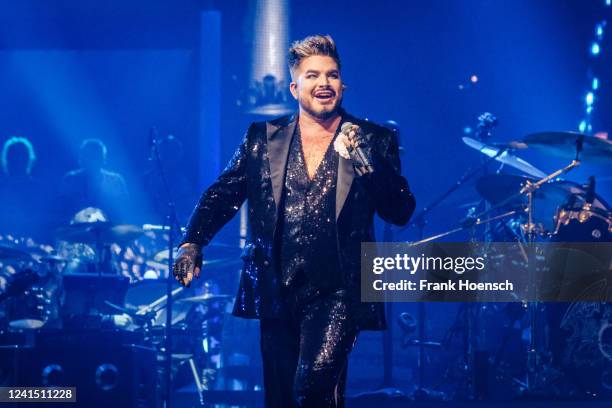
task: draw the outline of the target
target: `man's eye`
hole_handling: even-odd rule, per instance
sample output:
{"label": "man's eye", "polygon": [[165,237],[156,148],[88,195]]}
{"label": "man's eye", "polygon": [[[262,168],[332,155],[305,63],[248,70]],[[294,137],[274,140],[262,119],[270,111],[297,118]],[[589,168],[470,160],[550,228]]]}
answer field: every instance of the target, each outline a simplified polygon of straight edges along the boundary
{"label": "man's eye", "polygon": [[338,79],[339,77],[339,75],[334,73],[335,74],[330,74],[329,77],[334,79]]}

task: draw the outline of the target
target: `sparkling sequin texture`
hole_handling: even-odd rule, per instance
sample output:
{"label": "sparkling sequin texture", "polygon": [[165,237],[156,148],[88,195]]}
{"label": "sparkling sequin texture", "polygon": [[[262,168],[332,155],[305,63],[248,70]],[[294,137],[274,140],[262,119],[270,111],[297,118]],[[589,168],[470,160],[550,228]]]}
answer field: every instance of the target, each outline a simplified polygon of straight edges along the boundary
{"label": "sparkling sequin texture", "polygon": [[283,286],[289,286],[297,280],[306,279],[320,288],[340,285],[342,281],[338,262],[335,213],[335,202],[338,155],[333,148],[333,139],[329,145],[311,181],[308,177],[299,127],[297,127],[290,148],[284,186],[281,224],[282,238],[280,242],[282,280]]}
{"label": "sparkling sequin texture", "polygon": [[358,332],[354,317],[354,300],[343,290],[323,293],[310,285],[306,284],[285,293],[285,316],[280,319],[261,321],[261,336],[264,370],[268,375],[265,392],[266,407],[291,408],[337,408],[344,407],[344,394],[348,356],[355,342]]}
{"label": "sparkling sequin texture", "polygon": [[[281,204],[290,146],[297,122],[296,116],[279,118],[273,121],[252,123],[238,149],[221,175],[202,195],[190,219],[184,241],[206,246],[214,236],[236,213],[244,201],[248,200],[249,241],[256,250],[250,251],[243,256],[244,264],[233,312],[235,316],[265,319],[278,317],[283,309],[282,301],[278,243],[281,239],[278,225],[283,213]],[[359,300],[360,274],[360,243],[374,241],[374,213],[378,214],[386,221],[399,225],[405,224],[414,210],[415,202],[406,180],[401,174],[397,138],[391,131],[375,124],[353,117],[343,112],[343,119],[359,125],[372,149],[376,172],[368,177],[356,177],[350,161],[338,157],[335,200],[336,246],[337,253],[334,257],[339,264],[338,272],[349,297]],[[385,327],[383,304],[358,303],[353,317],[360,329],[381,329]],[[205,266],[200,276],[208,277]]]}

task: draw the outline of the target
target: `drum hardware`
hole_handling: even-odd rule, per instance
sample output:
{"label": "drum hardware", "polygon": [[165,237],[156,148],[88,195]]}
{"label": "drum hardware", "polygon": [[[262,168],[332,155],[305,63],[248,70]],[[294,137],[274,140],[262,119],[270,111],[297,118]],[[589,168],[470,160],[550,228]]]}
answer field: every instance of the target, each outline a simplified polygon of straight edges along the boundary
{"label": "drum hardware", "polygon": [[[583,187],[576,183],[560,179],[555,179],[541,185],[540,189],[533,195],[534,207],[533,216],[536,224],[540,226],[539,232],[542,236],[552,233],[555,228],[552,215],[557,211],[559,204],[566,200],[569,195],[585,195],[586,191]],[[527,182],[535,182],[537,180],[523,176],[504,174],[493,174],[480,177],[476,183],[476,189],[480,196],[492,204],[504,203],[511,208],[524,209],[527,202],[527,197],[523,195],[517,195],[513,193],[520,191]],[[606,208],[601,198],[594,197],[594,206],[601,208]],[[527,231],[527,224],[523,230]]]}
{"label": "drum hardware", "polygon": [[101,328],[114,324],[115,310],[106,303],[109,302],[116,305],[124,304],[125,295],[129,286],[129,279],[124,276],[109,274],[100,275],[88,273],[73,273],[62,275],[63,301],[61,308],[61,315],[63,326],[76,329],[95,328]]}
{"label": "drum hardware", "polygon": [[28,269],[9,277],[6,284],[6,287],[3,293],[0,293],[0,302],[13,296],[21,294],[29,288],[34,284],[39,281],[40,278],[38,274],[33,271]]}
{"label": "drum hardware", "polygon": [[[418,227],[420,240],[416,242],[409,243],[410,246],[415,246],[441,238],[482,224],[487,225],[493,221],[514,215],[516,211],[512,210],[500,215],[496,215],[487,219],[480,217],[470,217],[465,220],[457,227],[451,230],[428,238],[424,238],[424,230],[426,223],[426,218],[431,211],[471,179],[481,173],[485,172],[488,165],[495,161],[514,166],[519,166],[537,174],[539,170],[525,162],[508,153],[508,151],[522,146],[509,144],[497,147],[491,146],[472,138],[464,138],[464,143],[478,150],[487,156],[476,169],[470,168],[446,191],[423,208],[420,213],[416,214],[408,225],[399,229],[400,231],[413,226]],[[427,343],[424,337],[425,306],[419,302],[418,314],[419,330],[418,348],[419,358],[418,388],[414,395],[420,390],[424,390],[423,384],[425,361],[425,347]],[[491,138],[492,129],[497,125],[497,118],[488,112],[478,116],[478,122],[476,134],[476,139],[487,140]],[[475,338],[471,337],[467,343],[473,344]],[[466,369],[473,371],[473,365]]]}
{"label": "drum hardware", "polygon": [[[531,244],[535,241],[536,235],[534,220],[534,193],[544,185],[557,177],[570,171],[581,164],[580,160],[584,151],[584,145],[588,146],[586,157],[592,160],[607,156],[612,159],[612,150],[598,142],[589,141],[585,143],[585,136],[578,134],[569,134],[564,133],[551,136],[548,134],[532,135],[525,138],[525,142],[528,146],[535,144],[545,145],[546,149],[552,153],[556,148],[556,152],[563,157],[570,157],[570,151],[573,158],[570,164],[534,182],[527,180],[521,188],[518,194],[527,196],[527,203],[526,210],[528,222],[528,227],[526,232],[527,242]],[[546,375],[546,371],[542,365],[542,355],[540,335],[540,321],[541,317],[540,302],[528,302],[528,310],[531,329],[529,339],[529,346],[527,356],[527,376],[525,384],[525,393],[530,394],[536,393],[544,389],[550,379]],[[536,259],[533,246],[528,245],[528,268],[531,287],[535,287],[535,273]],[[502,200],[500,204],[505,205],[515,198],[511,195],[508,199]]]}
{"label": "drum hardware", "polygon": [[13,304],[8,306],[8,313],[10,320],[8,324],[10,328],[20,330],[29,330],[38,329],[44,326],[50,316],[51,312],[50,308],[52,300],[48,297],[43,288],[34,286],[24,291],[22,295],[13,297]]}
{"label": "drum hardware", "polygon": [[[156,325],[155,318],[159,312],[167,310],[167,296],[155,297],[152,302],[147,302],[141,309],[136,311],[120,306],[121,302],[111,297],[103,297],[99,299],[111,313],[117,311],[128,314],[135,323],[137,333],[146,333],[150,341],[156,341],[160,346],[158,353],[166,353],[174,348],[189,352],[171,353],[173,364],[181,364],[196,370],[200,365],[202,375],[195,378],[203,388],[207,388],[208,377],[216,373],[219,369],[209,368],[211,363],[197,360],[197,343],[206,350],[200,351],[205,355],[213,350],[217,350],[220,337],[213,334],[208,337],[210,323],[204,322],[201,328],[194,328],[180,322],[187,317],[183,309],[192,310],[203,307],[208,311],[200,316],[205,319],[221,320],[216,318],[219,301],[222,305],[233,297],[225,295],[209,295],[193,296],[175,307],[178,313],[169,314],[172,326],[179,341],[190,340],[194,345],[187,347],[172,347],[166,334],[168,325]],[[140,228],[130,225],[117,225],[100,221],[73,225],[58,230],[56,236],[63,241],[77,243],[84,246],[88,243],[95,247],[96,265],[97,272],[109,270],[111,258],[104,253],[111,251],[110,243],[127,243],[139,237],[141,233]],[[23,314],[24,319],[18,319],[18,315],[11,310],[9,318],[11,329],[18,329],[20,333],[37,333],[46,320],[42,313],[53,296],[45,292],[44,288],[31,285],[23,279],[27,274],[19,273],[17,279],[8,278],[6,287],[7,291],[3,291],[0,298],[24,295],[30,299],[38,301],[43,307],[31,306],[40,313],[42,317],[34,319]],[[4,246],[0,247],[0,261],[4,264],[30,264],[37,269],[42,268],[55,268],[66,262],[66,258],[57,255],[52,251],[43,248],[29,247],[25,249]],[[208,257],[204,263],[205,269],[228,266],[240,262],[239,249],[234,246],[222,244],[212,244],[207,247],[207,251],[218,252],[228,257]],[[78,299],[72,298],[78,305],[94,296],[83,296],[83,291],[77,288],[70,293],[77,294]],[[167,250],[156,259],[165,262],[166,271],[173,255]],[[84,274],[83,278],[87,277],[104,279],[118,276]],[[178,295],[185,289],[181,287],[172,290],[172,296]],[[72,306],[62,311],[75,311],[75,302],[71,302]],[[29,271],[33,274],[47,280],[45,276]],[[80,274],[64,274],[74,277]],[[167,284],[165,278],[161,284]],[[235,253],[235,258],[229,255]],[[21,281],[26,282],[20,286]],[[166,360],[162,359],[164,366]]]}
{"label": "drum hardware", "polygon": [[[171,364],[174,381],[179,383],[184,380],[187,373],[186,369],[189,368],[189,374],[196,383],[197,388],[202,391],[208,389],[209,377],[216,375],[217,369],[206,368],[207,364],[203,359],[211,352],[209,344],[212,337],[207,321],[215,316],[215,311],[208,310],[204,313],[198,311],[198,319],[202,320],[201,324],[189,317],[191,313],[202,305],[211,305],[216,302],[227,302],[233,298],[228,295],[207,294],[200,295],[174,301],[172,321],[172,343]],[[166,297],[165,295],[147,305],[141,306],[136,311],[114,305],[115,309],[131,316],[138,327],[144,334],[145,342],[158,351],[158,362],[165,367],[167,363],[166,358],[167,347],[166,326],[163,322],[155,324],[159,318],[158,313],[166,310]],[[173,298],[186,290],[182,286],[173,290]],[[142,286],[143,282],[139,282],[137,286]]]}
{"label": "drum hardware", "polygon": [[[425,243],[431,242],[444,237],[472,228],[476,226],[485,225],[517,214],[517,210],[513,210],[485,219],[481,219],[481,216],[486,214],[482,213],[475,217],[470,218],[465,220],[457,227],[445,232],[414,242],[408,242],[409,246],[416,246],[421,245]],[[488,214],[489,210],[486,211]]]}
{"label": "drum hardware", "polygon": [[95,266],[95,270],[99,275],[110,272],[117,273],[112,264],[112,260],[111,243],[123,243],[132,241],[142,235],[143,229],[137,226],[128,224],[116,224],[106,221],[95,221],[93,222],[77,222],[64,227],[61,227],[56,230],[56,237],[61,240],[72,243],[85,244],[89,244],[94,246],[96,259]]}
{"label": "drum hardware", "polygon": [[[414,245],[435,240],[482,223],[484,219],[494,211],[508,211],[502,215],[510,217],[520,215],[515,219],[526,217],[528,222],[519,224],[525,236],[518,242],[534,243],[536,236],[566,241],[560,232],[572,222],[584,227],[589,223],[598,223],[597,228],[589,229],[589,235],[581,241],[594,242],[605,232],[609,234],[612,223],[609,208],[603,200],[595,195],[593,189],[555,178],[580,165],[582,159],[591,162],[603,162],[612,159],[612,143],[606,141],[602,143],[591,138],[586,141],[584,135],[573,135],[569,137],[564,133],[561,137],[565,142],[559,143],[549,137],[547,145],[540,140],[525,138],[525,145],[530,146],[530,142],[541,144],[540,150],[547,152],[551,144],[560,150],[560,156],[573,159],[569,165],[549,175],[537,173],[539,180],[518,176],[496,175],[482,177],[477,183],[479,194],[495,206],[468,218],[453,230],[413,243]],[[520,385],[527,394],[536,393],[560,377],[560,372],[555,370],[541,349],[540,327],[543,322],[538,302],[530,302],[526,309],[532,330],[529,337],[528,358],[528,375],[525,382],[513,377],[512,382]],[[507,149],[508,145],[486,145],[468,141],[474,147],[484,149],[483,153],[490,157],[500,151],[492,148]],[[535,255],[531,250],[527,254],[532,269],[535,265]],[[508,160],[510,166],[521,169],[521,161]],[[560,205],[567,197],[573,197],[576,203]],[[522,234],[518,231],[515,235],[520,238]],[[522,171],[533,169],[523,167]],[[592,180],[590,185],[595,186]]]}
{"label": "drum hardware", "polygon": [[[138,315],[144,315],[148,313],[153,312],[156,314],[166,308],[168,296],[164,295],[159,298],[155,300],[151,303],[140,308],[136,313]],[[171,290],[171,297],[177,296],[186,289],[183,287],[179,287]],[[168,317],[172,324],[181,319],[181,317],[174,314]],[[169,314],[171,312],[165,311]]]}
{"label": "drum hardware", "polygon": [[[574,159],[566,167],[559,169],[535,182],[527,180],[518,194],[527,196],[527,205],[526,210],[527,214],[528,228],[526,234],[528,246],[528,269],[530,285],[531,289],[535,287],[536,278],[535,274],[536,260],[535,250],[532,244],[535,242],[536,232],[533,215],[534,205],[534,193],[546,183],[580,165],[580,155],[583,147],[582,138],[578,137],[574,143],[575,149]],[[528,311],[531,325],[530,340],[527,356],[527,375],[525,392],[529,394],[537,392],[544,388],[546,384],[546,377],[542,375],[542,367],[540,359],[541,355],[541,348],[539,334],[540,306],[538,301],[528,302]]]}
{"label": "drum hardware", "polygon": [[40,276],[35,272],[31,270],[26,270],[9,277],[5,291],[0,296],[0,302],[5,301],[7,302],[6,314],[8,318],[8,327],[17,330],[29,330],[41,328],[47,321],[51,313],[50,307],[51,301],[42,287],[36,285],[40,280]]}
{"label": "drum hardware", "polygon": [[115,304],[105,299],[104,303],[110,307],[116,310],[129,316],[136,325],[140,327],[146,327],[150,329],[153,325],[153,322],[156,317],[158,310],[149,310],[143,313],[139,314],[133,311]]}
{"label": "drum hardware", "polygon": [[84,222],[71,224],[67,226],[56,229],[56,238],[66,241],[74,243],[97,244],[101,242],[106,243],[122,243],[132,241],[142,235],[143,229],[137,226],[128,224],[116,224],[104,221],[97,221],[93,222]]}

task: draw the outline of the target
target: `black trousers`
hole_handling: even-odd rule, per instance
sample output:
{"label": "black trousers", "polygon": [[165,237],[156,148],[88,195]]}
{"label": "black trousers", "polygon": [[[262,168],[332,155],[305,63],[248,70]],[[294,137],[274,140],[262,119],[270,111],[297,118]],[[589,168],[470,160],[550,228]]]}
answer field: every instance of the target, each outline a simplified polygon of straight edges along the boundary
{"label": "black trousers", "polygon": [[263,360],[265,401],[266,408],[343,408],[348,360],[348,356],[354,345],[358,332],[351,315],[351,302],[347,299],[345,291],[341,290],[323,294],[307,285],[297,290],[288,291],[286,295],[286,316],[279,319],[262,320],[260,325],[261,333],[261,348]]}

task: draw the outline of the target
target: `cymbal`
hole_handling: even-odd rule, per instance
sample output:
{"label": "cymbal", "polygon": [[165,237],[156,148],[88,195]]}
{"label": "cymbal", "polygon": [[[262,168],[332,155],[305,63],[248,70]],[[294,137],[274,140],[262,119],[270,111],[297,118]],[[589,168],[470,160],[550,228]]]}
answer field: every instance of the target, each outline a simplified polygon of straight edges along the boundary
{"label": "cymbal", "polygon": [[103,243],[119,243],[132,241],[140,236],[143,232],[142,228],[135,225],[125,224],[115,224],[108,222],[99,221],[88,223],[77,223],[62,227],[56,230],[56,237],[62,240],[75,243],[86,243],[90,244]]}
{"label": "cymbal", "polygon": [[500,154],[498,153],[505,147],[511,147],[520,146],[520,143],[510,143],[507,145],[493,145],[484,143],[469,137],[463,137],[462,139],[465,144],[482,153],[489,157],[494,157],[498,155],[495,160],[510,166],[534,177],[541,178],[545,177],[546,174],[526,161],[512,154],[507,150]]}
{"label": "cymbal", "polygon": [[548,154],[570,160],[576,158],[577,142],[582,140],[582,150],[579,156],[580,160],[603,164],[612,161],[612,141],[590,136],[575,132],[543,132],[531,134],[525,137],[524,142],[529,146]]}
{"label": "cymbal", "polygon": [[198,296],[190,297],[177,300],[176,299],[176,303],[206,303],[216,301],[224,301],[222,300],[228,301],[232,299],[232,296],[228,295],[220,294],[204,294]]}
{"label": "cymbal", "polygon": [[28,252],[21,249],[11,247],[7,246],[0,246],[0,260],[6,262],[28,262],[35,261],[34,257]]}

